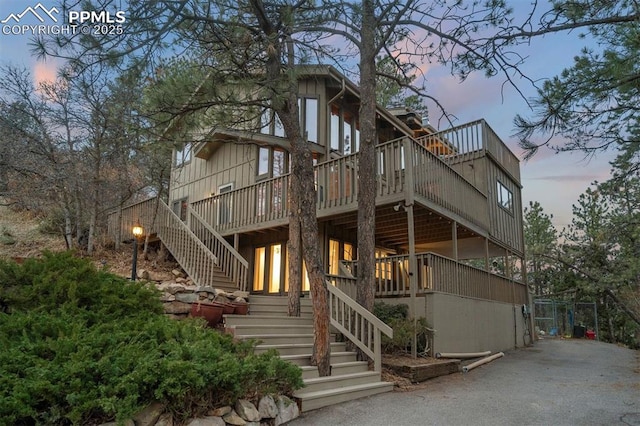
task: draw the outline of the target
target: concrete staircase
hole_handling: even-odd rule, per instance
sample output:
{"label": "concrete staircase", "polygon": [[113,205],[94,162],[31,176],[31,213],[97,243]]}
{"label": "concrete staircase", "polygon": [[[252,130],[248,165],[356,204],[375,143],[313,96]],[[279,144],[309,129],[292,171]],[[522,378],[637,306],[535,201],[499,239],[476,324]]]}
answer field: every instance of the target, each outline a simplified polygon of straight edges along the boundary
{"label": "concrete staircase", "polygon": [[275,348],[282,358],[299,366],[302,370],[305,387],[295,392],[294,397],[298,399],[301,411],[308,411],[345,401],[361,398],[393,390],[393,383],[383,382],[380,373],[369,370],[368,361],[357,361],[355,352],[347,351],[345,342],[335,342],[335,335],[332,336],[331,349],[331,376],[319,377],[317,367],[310,365],[313,346],[313,330],[311,300],[302,298],[301,303],[301,317],[287,317],[287,297],[258,296],[252,295],[249,300],[250,304],[250,314],[246,316],[232,315],[225,315],[224,320],[225,329],[239,339],[254,339],[260,342],[256,348],[257,354]]}

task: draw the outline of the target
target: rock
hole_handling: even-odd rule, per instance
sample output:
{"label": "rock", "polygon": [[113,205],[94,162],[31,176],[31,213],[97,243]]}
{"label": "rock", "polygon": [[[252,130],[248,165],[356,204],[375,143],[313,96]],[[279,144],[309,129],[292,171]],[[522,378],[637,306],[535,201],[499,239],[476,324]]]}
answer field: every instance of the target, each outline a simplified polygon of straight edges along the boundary
{"label": "rock", "polygon": [[133,420],[131,419],[129,419],[124,422],[125,423],[110,422],[105,423],[98,425],[101,426],[116,426],[120,425],[127,426],[135,426],[135,424]]}
{"label": "rock", "polygon": [[186,283],[187,281],[187,279],[183,277],[177,277],[175,280],[176,283]]}
{"label": "rock", "polygon": [[228,406],[224,406],[224,407],[217,408],[209,411],[207,415],[212,416],[222,417],[232,411],[232,407]]}
{"label": "rock", "polygon": [[198,295],[193,293],[178,293],[174,296],[177,301],[178,301],[186,303],[193,303],[198,301]]}
{"label": "rock", "polygon": [[137,272],[137,278],[143,280],[147,280],[151,279],[148,277],[150,276],[148,271],[144,269],[138,269]]}
{"label": "rock", "polygon": [[172,302],[166,303],[163,304],[164,312],[168,314],[188,314],[191,310],[191,303],[185,303],[177,301]]}
{"label": "rock", "polygon": [[263,397],[259,400],[258,408],[259,414],[261,418],[275,418],[278,413],[278,409],[276,403],[274,399],[271,395],[267,395]]}
{"label": "rock", "polygon": [[176,300],[176,296],[168,292],[163,292],[163,293],[160,297],[160,301],[165,302],[171,302],[175,300]]}
{"label": "rock", "polygon": [[196,418],[189,421],[185,426],[225,426],[225,421],[220,417],[211,416],[207,416],[202,418]]}
{"label": "rock", "polygon": [[278,396],[276,403],[279,412],[275,419],[275,425],[278,426],[282,424],[286,423],[298,417],[300,413],[297,403],[289,398],[285,396]]}
{"label": "rock", "polygon": [[208,286],[197,286],[196,292],[200,292],[215,293],[216,291],[217,290],[212,287]]}
{"label": "rock", "polygon": [[155,426],[174,426],[173,417],[171,413],[165,413],[160,416],[160,417],[156,423]]}
{"label": "rock", "polygon": [[135,415],[133,419],[135,422],[136,426],[154,426],[161,415],[165,410],[165,406],[159,402],[154,402],[148,406],[136,415]]}
{"label": "rock", "polygon": [[245,426],[247,423],[244,419],[239,416],[233,409],[232,411],[221,418],[227,423],[236,426]]}
{"label": "rock", "polygon": [[254,404],[249,401],[245,399],[239,399],[235,405],[235,410],[238,415],[245,420],[251,422],[259,421],[261,418],[259,413]]}
{"label": "rock", "polygon": [[181,292],[185,292],[186,290],[185,286],[177,283],[172,283],[164,290],[172,294],[176,294]]}
{"label": "rock", "polygon": [[158,282],[167,281],[173,279],[173,278],[172,274],[164,272],[161,272],[149,271],[149,280]]}
{"label": "rock", "polygon": [[197,288],[197,286],[193,285],[186,285],[185,283],[184,287],[184,291],[191,292],[196,292]]}
{"label": "rock", "polygon": [[171,272],[173,276],[177,277],[181,277],[184,278],[185,276],[185,274],[181,271],[177,269],[173,269]]}
{"label": "rock", "polygon": [[247,302],[244,298],[240,297],[236,297],[233,301],[239,303],[247,303]]}
{"label": "rock", "polygon": [[249,292],[245,291],[236,290],[230,295],[234,298],[236,298],[240,297],[244,299],[247,299],[249,296]]}

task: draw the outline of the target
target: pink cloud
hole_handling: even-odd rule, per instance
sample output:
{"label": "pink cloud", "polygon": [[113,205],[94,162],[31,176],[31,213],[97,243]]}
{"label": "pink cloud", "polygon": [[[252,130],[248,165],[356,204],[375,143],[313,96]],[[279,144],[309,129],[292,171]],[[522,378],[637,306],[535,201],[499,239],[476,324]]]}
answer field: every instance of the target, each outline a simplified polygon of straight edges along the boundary
{"label": "pink cloud", "polygon": [[33,67],[33,73],[34,83],[37,87],[44,83],[53,83],[56,79],[58,68],[56,64],[52,61],[48,62],[37,61]]}

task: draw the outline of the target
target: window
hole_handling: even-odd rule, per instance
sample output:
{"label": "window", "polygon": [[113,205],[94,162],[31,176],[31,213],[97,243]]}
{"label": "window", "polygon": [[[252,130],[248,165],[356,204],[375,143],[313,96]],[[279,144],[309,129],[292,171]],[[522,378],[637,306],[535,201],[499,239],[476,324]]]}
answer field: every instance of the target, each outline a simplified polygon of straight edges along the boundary
{"label": "window", "polygon": [[176,150],[175,163],[176,167],[179,167],[187,163],[191,160],[191,156],[192,144],[190,143],[185,143],[181,150]]}
{"label": "window", "polygon": [[281,148],[275,147],[274,148],[268,147],[259,147],[257,161],[257,179],[263,179],[281,176],[289,172],[289,157],[288,152]]}
{"label": "window", "polygon": [[265,134],[281,137],[285,137],[284,127],[279,117],[274,111],[269,108],[265,108],[262,113],[260,119],[260,133]]}
{"label": "window", "polygon": [[[288,275],[288,254],[286,250],[286,244],[280,242],[254,248],[253,284],[252,290],[255,292],[278,293],[282,293],[288,291],[289,282]],[[302,291],[309,291],[309,283],[307,273],[303,263],[303,282]]]}
{"label": "window", "polygon": [[304,117],[303,124],[304,122],[304,132],[306,132],[308,142],[318,143],[318,100],[313,98],[304,98],[303,109],[301,113],[301,117]]}
{"label": "window", "polygon": [[340,261],[344,260],[348,261],[352,261],[354,257],[354,248],[351,243],[339,241],[334,239],[330,239],[329,242],[328,269],[329,274],[334,275],[339,275],[339,267]]}
{"label": "window", "polygon": [[187,199],[186,197],[179,200],[174,201],[172,204],[172,209],[175,214],[184,222],[186,222],[187,218],[187,214],[188,204]]}
{"label": "window", "polygon": [[358,152],[360,141],[360,134],[359,123],[356,118],[355,114],[332,103],[330,110],[330,147],[332,151],[347,155]]}
{"label": "window", "polygon": [[497,201],[499,206],[507,210],[513,214],[513,195],[511,191],[504,185],[499,181],[497,183]]}

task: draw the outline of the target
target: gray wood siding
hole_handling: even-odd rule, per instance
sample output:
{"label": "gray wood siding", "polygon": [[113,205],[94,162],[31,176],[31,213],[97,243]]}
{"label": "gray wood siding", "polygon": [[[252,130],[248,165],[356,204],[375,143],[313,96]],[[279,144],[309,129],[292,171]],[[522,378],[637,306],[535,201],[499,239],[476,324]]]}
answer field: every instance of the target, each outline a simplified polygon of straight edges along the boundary
{"label": "gray wood siding", "polygon": [[181,167],[174,168],[172,172],[170,194],[170,201],[188,197],[190,203],[206,198],[218,192],[219,186],[230,183],[234,183],[234,189],[250,185],[255,183],[256,173],[256,167],[257,147],[252,144],[243,144],[227,143],[220,146],[207,161],[192,155],[191,161]]}
{"label": "gray wood siding", "polygon": [[[497,240],[505,244],[520,253],[524,253],[523,234],[522,227],[523,221],[521,191],[520,186],[506,173],[498,166],[489,157],[485,157],[486,167],[488,174],[488,181],[489,191],[487,200],[489,204],[490,222],[490,235]],[[498,181],[511,192],[513,197],[511,210],[506,209],[499,205],[498,198]]]}

